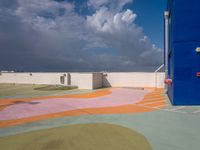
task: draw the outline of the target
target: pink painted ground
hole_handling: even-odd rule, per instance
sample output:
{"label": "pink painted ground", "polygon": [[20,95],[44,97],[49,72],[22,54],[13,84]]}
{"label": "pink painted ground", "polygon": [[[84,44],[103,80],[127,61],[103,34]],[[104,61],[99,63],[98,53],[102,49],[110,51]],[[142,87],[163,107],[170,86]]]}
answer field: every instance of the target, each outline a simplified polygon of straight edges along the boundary
{"label": "pink painted ground", "polygon": [[129,89],[118,88],[120,89],[112,89],[112,94],[104,96],[93,98],[54,98],[46,100],[40,100],[40,99],[32,101],[31,103],[22,103],[16,104],[9,106],[0,112],[0,120],[11,120],[30,117],[35,116],[50,114],[67,111],[72,110],[87,108],[92,108],[109,107],[118,106],[136,103],[142,100],[145,94],[146,94],[150,91],[146,90],[143,90]]}

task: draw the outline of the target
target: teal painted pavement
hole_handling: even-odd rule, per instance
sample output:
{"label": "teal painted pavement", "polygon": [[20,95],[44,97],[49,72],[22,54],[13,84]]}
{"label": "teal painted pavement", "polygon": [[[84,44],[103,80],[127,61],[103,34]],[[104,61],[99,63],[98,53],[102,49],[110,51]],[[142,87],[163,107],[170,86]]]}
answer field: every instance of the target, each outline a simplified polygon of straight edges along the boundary
{"label": "teal painted pavement", "polygon": [[[115,124],[130,128],[144,135],[148,140],[152,146],[154,150],[196,150],[200,149],[200,132],[199,128],[200,124],[200,115],[197,110],[200,109],[200,107],[195,107],[194,110],[198,113],[192,114],[194,113],[187,113],[187,111],[177,111],[160,110],[148,113],[133,114],[113,115],[84,115],[76,117],[65,117],[36,122],[32,123],[28,123],[23,125],[4,128],[0,129],[0,136],[5,136],[32,131],[40,130],[48,128],[51,128],[63,126],[69,124],[97,123],[104,123]],[[170,109],[174,109],[171,106]],[[187,110],[187,106],[186,108],[183,109]]]}

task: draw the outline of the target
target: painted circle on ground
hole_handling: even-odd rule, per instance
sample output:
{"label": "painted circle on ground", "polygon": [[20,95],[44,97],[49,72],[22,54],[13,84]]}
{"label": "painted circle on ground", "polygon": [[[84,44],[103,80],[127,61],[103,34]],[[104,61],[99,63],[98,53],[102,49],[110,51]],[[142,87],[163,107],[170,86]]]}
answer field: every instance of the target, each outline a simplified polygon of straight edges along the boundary
{"label": "painted circle on ground", "polygon": [[11,150],[24,150],[28,148],[30,150],[88,150],[151,150],[151,147],[147,140],[144,136],[137,132],[127,128],[116,125],[106,124],[78,124],[76,125],[69,125],[62,127],[42,130],[15,135],[0,138],[0,145],[2,149]]}

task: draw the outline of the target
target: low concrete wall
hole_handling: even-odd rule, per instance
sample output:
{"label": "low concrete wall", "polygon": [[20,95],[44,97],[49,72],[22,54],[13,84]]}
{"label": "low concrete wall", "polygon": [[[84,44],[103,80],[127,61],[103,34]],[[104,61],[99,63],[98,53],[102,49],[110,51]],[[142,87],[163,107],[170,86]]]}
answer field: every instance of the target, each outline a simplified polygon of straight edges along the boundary
{"label": "low concrete wall", "polygon": [[102,73],[70,73],[71,77],[71,83],[72,85],[76,85],[81,89],[93,89],[100,88],[104,85],[101,83],[103,83],[102,79],[103,75]]}
{"label": "low concrete wall", "polygon": [[0,83],[14,83],[31,84],[61,84],[60,81],[60,76],[63,76],[63,73],[1,73],[0,79]]}
{"label": "low concrete wall", "polygon": [[155,73],[155,87],[162,88],[166,87],[165,86],[164,79],[165,81],[165,73],[163,72],[157,72],[159,73]]}
{"label": "low concrete wall", "polygon": [[137,72],[133,72],[131,73],[104,73],[103,80],[103,86],[106,87],[154,87],[163,88],[164,86],[164,80],[165,74],[163,73],[153,73]]}
{"label": "low concrete wall", "polygon": [[92,81],[93,83],[92,79],[93,73],[71,73],[71,81],[72,85],[76,85],[80,88],[78,89],[93,89],[93,86],[92,83],[93,85]]}
{"label": "low concrete wall", "polygon": [[81,89],[94,89],[104,87],[154,87],[163,88],[164,86],[164,80],[165,74],[163,73],[147,73],[143,72],[121,73],[69,73],[64,72],[60,73],[1,73],[0,78],[0,83],[12,83],[33,84],[50,84],[54,85],[55,84],[70,85],[77,86]]}
{"label": "low concrete wall", "polygon": [[[48,84],[53,85],[57,84],[78,86],[78,88],[83,89],[95,89],[101,87],[102,87],[102,77],[100,80],[100,76],[102,76],[102,73],[69,73],[63,72],[61,73],[1,73],[0,78],[0,83],[5,83],[32,84]],[[95,78],[95,83],[94,81]]]}

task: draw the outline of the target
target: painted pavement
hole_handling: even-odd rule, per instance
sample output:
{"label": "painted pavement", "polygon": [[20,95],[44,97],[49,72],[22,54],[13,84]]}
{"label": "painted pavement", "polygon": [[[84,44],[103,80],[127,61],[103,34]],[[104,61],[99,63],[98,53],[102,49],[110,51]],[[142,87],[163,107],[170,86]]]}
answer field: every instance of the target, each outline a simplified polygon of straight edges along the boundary
{"label": "painted pavement", "polygon": [[[61,128],[69,125],[89,125],[96,126],[100,124],[109,124],[115,126],[125,127],[135,132],[136,130],[138,134],[135,138],[143,136],[151,146],[147,149],[164,150],[196,150],[200,148],[199,142],[200,140],[200,130],[198,130],[200,123],[200,107],[172,107],[165,97],[163,89],[143,89],[145,90],[126,88],[113,88],[79,94],[72,94],[41,97],[1,99],[0,104],[0,146],[2,145],[9,149],[9,141],[5,146],[5,140],[15,141],[20,136],[22,139],[26,137],[39,136],[41,140],[47,140],[51,145],[53,139],[44,136],[45,132],[52,132],[55,130],[60,132]],[[85,126],[80,128],[82,129],[84,134],[86,139],[91,140],[89,137],[93,137],[95,133],[99,134],[100,129],[90,132],[85,133]],[[98,147],[92,149],[104,148],[102,146],[97,146],[100,142],[91,141]],[[126,136],[116,130],[116,138],[120,135]],[[27,144],[25,141],[20,144],[22,147]],[[112,143],[120,143],[117,138]],[[142,147],[136,144],[136,150]],[[35,149],[43,149],[44,144],[39,148]],[[63,129],[63,132],[69,133],[68,131]],[[76,149],[71,145],[72,150]],[[106,135],[105,139],[110,136]],[[82,140],[77,137],[77,139]]]}

